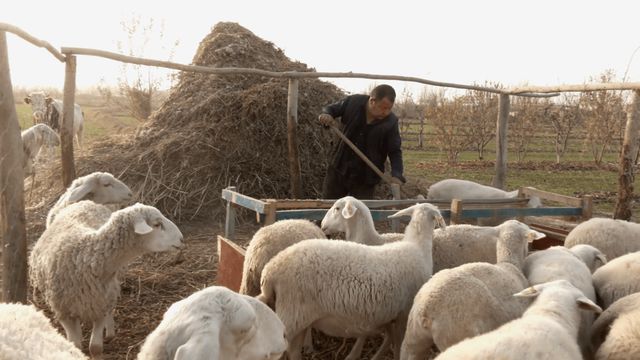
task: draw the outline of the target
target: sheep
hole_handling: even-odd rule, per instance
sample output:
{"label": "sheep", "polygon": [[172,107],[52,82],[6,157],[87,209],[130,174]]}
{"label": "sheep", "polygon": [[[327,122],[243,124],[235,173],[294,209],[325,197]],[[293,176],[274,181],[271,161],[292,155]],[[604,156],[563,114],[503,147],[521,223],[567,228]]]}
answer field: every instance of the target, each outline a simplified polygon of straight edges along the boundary
{"label": "sheep", "polygon": [[260,228],[252,237],[246,250],[243,266],[242,278],[239,293],[251,296],[256,296],[260,294],[260,277],[265,264],[278,253],[288,247],[303,240],[325,238],[325,236],[318,226],[308,220],[296,219],[290,220],[282,220]]}
{"label": "sheep", "polygon": [[497,265],[480,262],[465,264],[452,269],[444,269],[437,273],[425,284],[421,288],[415,297],[409,316],[407,328],[401,350],[401,359],[422,359],[428,354],[433,344],[441,351],[468,337],[475,336],[492,330],[507,322],[520,316],[528,305],[526,300],[512,298],[513,294],[530,285],[521,271],[529,243],[545,235],[531,229],[526,225],[516,220],[509,220],[501,226],[499,239],[496,247]]}
{"label": "sheep", "polygon": [[605,309],[607,308],[617,300],[633,293],[640,292],[640,283],[638,279],[640,276],[640,251],[621,256],[610,261],[605,265],[601,267],[593,273],[592,279],[598,298],[599,304]]}
{"label": "sheep", "polygon": [[222,286],[212,286],[196,292],[184,299],[172,304],[165,313],[161,322],[146,339],[138,355],[138,360],[207,359],[270,360],[279,359],[286,349],[285,331],[284,325],[270,308],[253,297],[238,294]]}
{"label": "sheep", "polygon": [[[454,199],[466,200],[475,199],[473,200],[484,199],[506,199],[518,197],[518,190],[509,192],[490,186],[483,185],[472,181],[456,179],[446,179],[431,185],[428,189],[427,200],[431,200],[450,201]],[[475,221],[479,225],[496,225],[501,223],[509,218],[504,217],[494,217],[490,218],[480,218]],[[526,206],[536,208],[542,206],[539,197],[532,196]]]}
{"label": "sheep", "polygon": [[397,233],[380,234],[376,231],[371,213],[368,207],[361,201],[351,196],[346,196],[335,201],[335,202],[325,215],[321,223],[321,228],[324,233],[328,235],[344,232],[346,240],[369,245],[378,245],[401,240],[405,234]]}
{"label": "sheep", "polygon": [[68,339],[80,348],[82,339],[81,322],[93,323],[89,349],[92,355],[101,355],[103,347],[103,330],[110,320],[120,292],[120,286],[117,275],[130,261],[143,254],[151,252],[162,252],[183,247],[183,237],[176,225],[166,218],[156,208],[138,203],[112,213],[106,206],[89,201],[82,201],[70,205],[60,212],[54,222],[44,232],[36,243],[29,257],[29,274],[32,283],[41,290],[44,299],[64,328]]}
{"label": "sheep", "polygon": [[[600,254],[598,250],[588,245],[578,245],[569,249],[562,246],[554,246],[531,254],[526,257],[523,268],[523,273],[528,280],[530,285],[535,285],[557,280],[563,279],[568,281],[582,292],[588,298],[595,303],[596,295],[592,280],[591,272],[588,266],[576,253],[587,254],[591,254],[595,253]],[[590,331],[595,315],[591,312],[582,312],[578,340],[582,353],[587,358],[591,356],[592,352],[590,336]]]}
{"label": "sheep", "polygon": [[57,133],[47,125],[43,124],[37,124],[21,132],[23,148],[23,162],[24,176],[35,176],[35,170],[34,166],[37,157],[40,151],[43,146],[52,147],[60,145],[60,139]]}
{"label": "sheep", "polygon": [[124,204],[128,202],[132,199],[133,195],[129,187],[109,173],[105,172],[95,172],[74,180],[49,211],[47,216],[46,223],[47,228],[52,224],[58,212],[73,203],[83,200],[91,200],[97,203],[104,204]]}
{"label": "sheep", "polygon": [[[428,189],[427,200],[441,200],[450,201],[454,199],[505,199],[518,197],[518,190],[509,192],[493,187],[480,184],[472,181],[457,179],[445,179],[431,185]],[[529,200],[528,207],[536,208],[542,205],[539,197],[533,195]]]}
{"label": "sheep", "polygon": [[640,224],[626,221],[604,218],[592,218],[579,224],[569,232],[563,244],[569,248],[578,244],[587,244],[595,247],[605,254],[608,262],[618,257],[631,252],[640,251]]}
{"label": "sheep", "polygon": [[[442,269],[455,267],[470,262],[496,262],[496,244],[500,231],[500,225],[493,227],[488,227],[469,225],[451,225],[444,229],[435,229],[433,240],[433,273],[436,273]],[[345,240],[371,245],[379,245],[390,242],[401,240],[404,235],[397,233],[380,234],[376,231],[371,213],[367,206],[361,200],[348,196],[336,201],[326,214],[321,223],[322,231],[327,234],[332,234],[340,232],[345,232]]]}
{"label": "sheep", "polygon": [[[359,337],[377,334],[385,330],[391,334],[391,342],[395,345],[396,359],[412,298],[423,283],[427,281],[432,272],[431,243],[435,225],[446,226],[438,208],[430,204],[417,204],[393,214],[390,219],[411,214],[411,220],[406,228],[403,240],[378,246],[373,246],[338,240],[331,241],[314,239],[301,242],[284,250],[274,257],[264,268],[261,280],[261,294],[257,297],[274,309],[284,323],[289,344],[287,352],[290,360],[298,360],[302,357],[300,352],[305,330],[310,326],[332,336],[347,337]],[[380,349],[373,358],[378,359],[384,349]]]}
{"label": "sheep", "polygon": [[624,297],[618,300],[610,306],[597,318],[592,327],[592,343],[596,352],[595,356],[596,360],[602,360],[606,359],[613,360],[640,359],[640,335],[638,323],[640,316],[640,293],[635,293]]}
{"label": "sheep", "polygon": [[500,359],[504,360],[515,359],[521,360],[546,359],[581,360],[582,356],[576,341],[580,319],[580,309],[600,314],[602,310],[569,282],[565,280],[559,280],[535,285],[517,293],[513,296],[520,298],[528,298],[535,297],[533,304],[525,311],[521,318],[513,320],[490,332],[461,342],[449,348],[437,356],[436,360],[463,359]]}
{"label": "sheep", "polygon": [[598,249],[593,246],[585,244],[579,244],[571,247],[570,250],[573,254],[577,256],[586,264],[592,274],[596,270],[607,263],[607,259],[605,254]]}
{"label": "sheep", "polygon": [[25,359],[42,360],[75,360],[88,359],[85,355],[54,328],[48,318],[33,306],[15,303],[0,303],[0,357],[4,360],[21,360]]}

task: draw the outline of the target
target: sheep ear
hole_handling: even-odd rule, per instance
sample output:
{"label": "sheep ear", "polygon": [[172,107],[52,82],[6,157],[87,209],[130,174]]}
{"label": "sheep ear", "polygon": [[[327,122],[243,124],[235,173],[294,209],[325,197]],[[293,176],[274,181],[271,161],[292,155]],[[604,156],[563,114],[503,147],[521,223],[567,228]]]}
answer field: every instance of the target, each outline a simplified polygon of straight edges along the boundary
{"label": "sheep ear", "polygon": [[401,210],[397,212],[394,214],[388,216],[388,218],[392,219],[394,218],[398,218],[403,216],[407,216],[411,217],[413,215],[414,207],[415,205]]}
{"label": "sheep ear", "polygon": [[153,229],[149,226],[144,218],[140,215],[136,215],[135,219],[134,220],[134,232],[137,234],[142,235],[150,233]]}
{"label": "sheep ear", "polygon": [[201,334],[190,337],[188,341],[177,348],[175,355],[173,359],[176,360],[203,359],[205,358],[213,360],[219,360],[220,358],[219,350],[220,346],[218,336],[210,336],[208,335]]}
{"label": "sheep ear", "polygon": [[76,188],[72,190],[69,196],[68,201],[71,202],[77,202],[81,200],[91,192],[92,187],[86,182]]}
{"label": "sheep ear", "polygon": [[342,215],[345,219],[349,219],[355,215],[357,211],[357,207],[354,205],[352,201],[346,201],[343,209],[342,210]]}
{"label": "sheep ear", "polygon": [[582,296],[577,299],[576,300],[577,304],[580,309],[588,311],[592,311],[598,314],[602,313],[603,310],[596,304],[586,297]]}
{"label": "sheep ear", "polygon": [[31,99],[29,97],[25,97],[24,100],[24,101],[26,104],[30,104],[31,103]]}
{"label": "sheep ear", "polygon": [[607,264],[607,260],[606,255],[602,254],[603,253],[599,253],[596,255],[596,259],[600,261],[602,265],[603,265]]}
{"label": "sheep ear", "polygon": [[536,240],[546,237],[546,234],[537,231],[532,229],[530,229],[528,234],[527,237],[529,243],[531,243]]}
{"label": "sheep ear", "polygon": [[441,214],[440,215],[439,213],[435,215],[435,219],[439,227],[443,230],[445,230],[447,226],[445,221]]}
{"label": "sheep ear", "polygon": [[537,297],[540,293],[540,292],[535,286],[531,286],[531,287],[525,289],[513,295],[515,297]]}

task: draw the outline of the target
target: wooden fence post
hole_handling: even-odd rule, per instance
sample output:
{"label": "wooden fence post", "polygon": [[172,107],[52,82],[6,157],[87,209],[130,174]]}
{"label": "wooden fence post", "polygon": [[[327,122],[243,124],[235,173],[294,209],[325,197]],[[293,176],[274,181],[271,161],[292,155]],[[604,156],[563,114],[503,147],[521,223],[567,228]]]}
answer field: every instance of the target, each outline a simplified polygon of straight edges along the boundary
{"label": "wooden fence post", "polygon": [[634,158],[638,150],[638,133],[640,130],[640,90],[635,90],[633,94],[633,100],[629,107],[622,150],[620,157],[620,170],[618,182],[618,194],[614,214],[614,219],[630,220],[631,216],[631,203],[633,199],[634,185],[634,181],[635,177],[634,172]]}
{"label": "wooden fence post", "polygon": [[[235,218],[236,216],[233,202],[228,200],[227,203],[226,208],[225,231],[225,236],[227,239],[234,240],[235,238]],[[230,186],[226,188],[231,191],[236,191],[236,186]]]}
{"label": "wooden fence post", "polygon": [[459,199],[453,199],[451,203],[450,212],[451,210],[450,223],[452,225],[453,225],[461,223],[463,206],[463,201]]}
{"label": "wooden fence post", "polygon": [[[391,183],[390,186],[392,194],[393,199],[396,200],[400,200],[401,198],[401,192],[400,185],[395,183]],[[398,219],[392,219],[391,222],[392,232],[396,233],[400,231],[400,220]],[[397,209],[397,207],[393,207],[393,211]]]}
{"label": "wooden fence post", "polygon": [[62,176],[63,184],[66,189],[76,177],[75,170],[73,144],[73,136],[75,105],[75,92],[76,70],[76,57],[73,55],[67,55],[65,66],[65,74],[62,121],[61,132],[61,148]]}
{"label": "wooden fence post", "polygon": [[582,221],[584,221],[588,220],[592,217],[593,213],[593,197],[590,195],[584,195],[581,200],[582,204],[581,203],[582,211]]}
{"label": "wooden fence post", "polygon": [[8,50],[5,31],[0,31],[0,241],[3,262],[2,273],[2,302],[18,302],[27,303],[27,249],[24,202],[24,177],[22,144],[18,119],[15,107],[9,67]]}
{"label": "wooden fence post", "polygon": [[290,172],[291,192],[292,198],[297,199],[302,198],[301,172],[300,167],[300,162],[298,152],[297,132],[298,116],[298,96],[299,80],[291,78],[289,81],[288,94],[287,117],[288,143],[289,167]]}
{"label": "wooden fence post", "polygon": [[507,169],[507,127],[510,108],[510,100],[509,95],[504,94],[500,94],[499,99],[499,112],[497,120],[496,141],[496,152],[495,175],[492,182],[492,186],[500,189],[504,189]]}

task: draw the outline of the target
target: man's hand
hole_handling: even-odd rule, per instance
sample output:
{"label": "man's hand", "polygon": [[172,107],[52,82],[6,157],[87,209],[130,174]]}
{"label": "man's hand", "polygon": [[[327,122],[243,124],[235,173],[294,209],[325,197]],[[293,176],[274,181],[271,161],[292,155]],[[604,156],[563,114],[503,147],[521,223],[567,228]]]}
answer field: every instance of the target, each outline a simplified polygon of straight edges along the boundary
{"label": "man's hand", "polygon": [[320,123],[321,124],[326,127],[335,126],[336,124],[335,120],[331,115],[324,113],[319,115],[318,120]]}
{"label": "man's hand", "polygon": [[403,185],[406,181],[403,179],[401,179],[397,177],[391,177],[391,181],[396,184],[401,185]]}

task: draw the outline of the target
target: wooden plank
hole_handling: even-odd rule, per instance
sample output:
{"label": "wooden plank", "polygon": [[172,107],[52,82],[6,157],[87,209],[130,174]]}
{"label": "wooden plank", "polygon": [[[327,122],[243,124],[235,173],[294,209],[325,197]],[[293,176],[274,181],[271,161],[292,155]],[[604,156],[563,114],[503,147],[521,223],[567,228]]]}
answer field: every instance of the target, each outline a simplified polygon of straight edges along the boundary
{"label": "wooden plank", "polygon": [[5,31],[0,31],[0,243],[2,255],[2,302],[18,302],[27,303],[27,246],[24,203],[24,180],[22,143],[18,119],[15,106],[10,73],[6,35]]}
{"label": "wooden plank", "polygon": [[[312,220],[322,220],[328,209],[301,209],[296,210],[280,210],[276,212],[276,220],[291,219],[298,219],[302,218]],[[371,214],[374,221],[384,221],[389,220],[388,216],[396,213],[396,210],[371,210]],[[443,217],[448,218],[450,215],[450,210],[440,210]],[[407,222],[410,217],[402,217],[401,220]]]}
{"label": "wooden plank", "polygon": [[[391,185],[390,183],[391,190],[393,197],[394,200],[399,200],[401,199],[401,195],[400,186],[399,184],[392,183]],[[400,231],[400,221],[397,219],[392,219],[391,222],[391,226],[392,232],[396,233]],[[397,212],[397,210],[396,206],[392,209]]]}
{"label": "wooden plank", "polygon": [[584,195],[582,198],[582,221],[585,221],[591,218],[593,213],[593,197],[590,195]]}
{"label": "wooden plank", "polygon": [[265,208],[266,202],[250,197],[228,189],[223,189],[221,195],[222,199],[226,200],[245,208],[255,211],[259,213],[265,213]]}
{"label": "wooden plank", "polygon": [[509,95],[501,94],[499,97],[499,112],[497,120],[496,141],[496,151],[495,174],[492,181],[492,186],[500,189],[504,189],[507,169],[507,154],[508,148],[507,135],[508,120],[510,109],[510,100]]}
{"label": "wooden plank", "polygon": [[[235,208],[232,202],[227,201],[226,207],[225,228],[225,237],[232,240],[235,239]],[[233,186],[226,188],[230,191],[234,191],[237,189]]]}
{"label": "wooden plank", "polygon": [[264,225],[269,225],[274,223],[277,219],[276,217],[276,213],[275,200],[267,200],[267,202],[265,205],[265,214]]}
{"label": "wooden plank", "polygon": [[233,242],[223,237],[218,235],[217,240],[218,265],[216,279],[216,285],[224,286],[236,292],[238,292],[240,288],[245,254],[245,250]]}
{"label": "wooden plank", "polygon": [[299,80],[290,78],[289,81],[288,93],[287,114],[288,153],[290,184],[291,186],[290,191],[292,198],[302,198],[302,185],[300,163],[298,152],[297,130],[298,118],[298,94]]}
{"label": "wooden plank", "polygon": [[459,224],[461,220],[461,217],[463,209],[463,204],[462,200],[458,199],[453,199],[451,203],[451,211],[450,222],[452,225]]}
{"label": "wooden plank", "polygon": [[461,218],[480,218],[497,216],[498,217],[538,216],[582,216],[582,208],[564,207],[554,207],[552,208],[508,208],[486,209],[465,209],[462,211]]}
{"label": "wooden plank", "polygon": [[529,197],[533,196],[537,196],[544,200],[554,201],[559,203],[573,207],[582,207],[582,200],[579,198],[567,196],[545,191],[536,189],[529,187],[524,187],[520,190]]}
{"label": "wooden plank", "polygon": [[65,63],[65,73],[62,116],[62,120],[60,136],[61,144],[62,179],[64,187],[67,188],[76,177],[74,159],[73,143],[74,133],[75,96],[76,78],[76,60],[75,56],[68,56]]}

